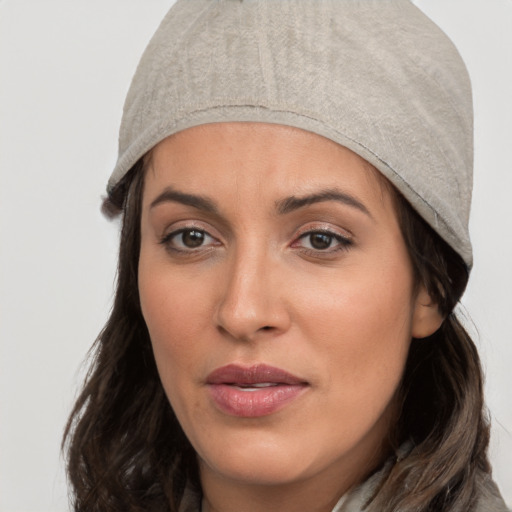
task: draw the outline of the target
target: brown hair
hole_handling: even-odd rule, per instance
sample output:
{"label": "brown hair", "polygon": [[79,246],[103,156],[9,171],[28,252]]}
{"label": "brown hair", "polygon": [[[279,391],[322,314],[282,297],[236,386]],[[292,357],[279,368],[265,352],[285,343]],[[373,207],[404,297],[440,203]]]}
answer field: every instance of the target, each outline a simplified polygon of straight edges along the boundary
{"label": "brown hair", "polygon": [[[93,360],[83,389],[70,416],[62,444],[67,449],[68,475],[73,491],[73,506],[76,511],[177,511],[186,485],[199,486],[195,453],[178,423],[161,385],[153,356],[149,335],[140,309],[137,280],[140,239],[141,202],[144,178],[143,165],[140,161],[105,203],[107,212],[123,214],[116,293],[110,318],[93,346]],[[445,319],[440,329],[429,338],[412,341],[404,376],[399,394],[401,411],[390,441],[397,447],[405,441],[411,441],[412,450],[403,459],[397,460],[375,494],[371,507],[381,512],[408,511],[421,512],[468,511],[474,503],[480,474],[490,472],[486,454],[489,437],[489,428],[484,413],[482,375],[477,349],[453,312],[466,286],[468,273],[463,261],[425,222],[397,192],[396,206],[404,238],[410,254],[417,282],[424,284]]]}

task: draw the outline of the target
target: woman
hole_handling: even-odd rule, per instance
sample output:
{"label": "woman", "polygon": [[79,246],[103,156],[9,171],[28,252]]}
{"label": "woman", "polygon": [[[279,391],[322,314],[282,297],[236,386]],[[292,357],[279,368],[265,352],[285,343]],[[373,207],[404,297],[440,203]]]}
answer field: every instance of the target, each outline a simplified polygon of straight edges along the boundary
{"label": "woman", "polygon": [[127,98],[121,130],[119,160],[108,185],[107,211],[123,213],[117,294],[111,317],[98,340],[94,365],[68,425],[69,471],[77,510],[284,511],[507,511],[491,478],[487,457],[488,427],[483,408],[481,370],[475,346],[452,312],[466,285],[472,261],[467,225],[471,192],[472,150],[471,90],[465,67],[451,42],[408,0],[362,1],[182,0],[172,8],[145,51]]}

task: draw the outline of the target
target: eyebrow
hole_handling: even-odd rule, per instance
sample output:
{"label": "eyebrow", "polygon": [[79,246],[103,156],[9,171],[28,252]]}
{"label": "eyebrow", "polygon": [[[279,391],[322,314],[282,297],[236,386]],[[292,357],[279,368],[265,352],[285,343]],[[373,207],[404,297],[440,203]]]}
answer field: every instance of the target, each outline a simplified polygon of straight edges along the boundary
{"label": "eyebrow", "polygon": [[214,201],[204,196],[180,192],[168,186],[161,194],[154,199],[150,205],[150,209],[151,209],[160,204],[167,202],[176,202],[202,210],[209,213],[218,214],[218,209]]}
{"label": "eyebrow", "polygon": [[337,189],[327,189],[319,191],[320,192],[300,197],[292,196],[276,202],[276,207],[279,214],[286,214],[299,209],[316,203],[328,201],[336,201],[359,210],[367,215],[371,218],[373,218],[371,214],[364,204],[353,196]]}
{"label": "eyebrow", "polygon": [[[292,196],[276,201],[275,203],[278,214],[283,215],[290,213],[306,206],[322,202],[331,201],[336,201],[359,210],[372,218],[371,214],[364,204],[353,196],[337,189],[325,189],[313,194],[306,195],[301,197]],[[215,202],[211,199],[205,196],[181,192],[176,190],[171,187],[167,187],[163,192],[154,199],[150,205],[150,210],[160,204],[167,202],[176,202],[199,209],[208,213],[219,214],[219,210]]]}

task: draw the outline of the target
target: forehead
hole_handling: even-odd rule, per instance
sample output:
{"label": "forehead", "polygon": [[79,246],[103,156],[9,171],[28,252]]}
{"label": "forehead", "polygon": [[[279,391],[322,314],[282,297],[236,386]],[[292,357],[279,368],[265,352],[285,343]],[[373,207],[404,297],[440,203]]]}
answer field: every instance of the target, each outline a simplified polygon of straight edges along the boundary
{"label": "forehead", "polygon": [[165,187],[175,187],[191,193],[199,193],[218,196],[221,200],[226,198],[233,199],[257,193],[260,200],[273,199],[292,194],[305,194],[314,192],[321,188],[340,188],[359,197],[365,201],[387,203],[391,196],[392,186],[375,168],[355,153],[329,139],[297,128],[274,124],[230,122],[203,125],[187,129],[163,140],[149,154],[146,161],[145,190],[145,201]]}

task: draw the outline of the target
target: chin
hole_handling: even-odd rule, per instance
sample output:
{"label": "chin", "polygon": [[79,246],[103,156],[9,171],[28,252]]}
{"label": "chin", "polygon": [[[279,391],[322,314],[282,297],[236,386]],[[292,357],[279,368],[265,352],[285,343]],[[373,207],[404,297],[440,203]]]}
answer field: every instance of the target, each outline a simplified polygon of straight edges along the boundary
{"label": "chin", "polygon": [[343,453],[322,449],[322,446],[315,446],[315,442],[295,438],[289,432],[287,436],[256,433],[242,432],[237,435],[225,436],[230,441],[213,447],[211,442],[205,451],[198,449],[201,472],[207,471],[225,480],[236,481],[243,485],[276,487],[289,485],[303,481],[322,473],[324,469],[336,466],[344,459]]}
{"label": "chin", "polygon": [[290,457],[283,459],[283,454],[269,453],[263,454],[261,451],[253,456],[242,455],[235,453],[226,456],[219,460],[207,462],[201,459],[199,464],[202,472],[205,470],[210,471],[225,479],[238,482],[242,484],[254,486],[278,486],[287,485],[305,479],[313,473],[312,468],[303,467]]}

